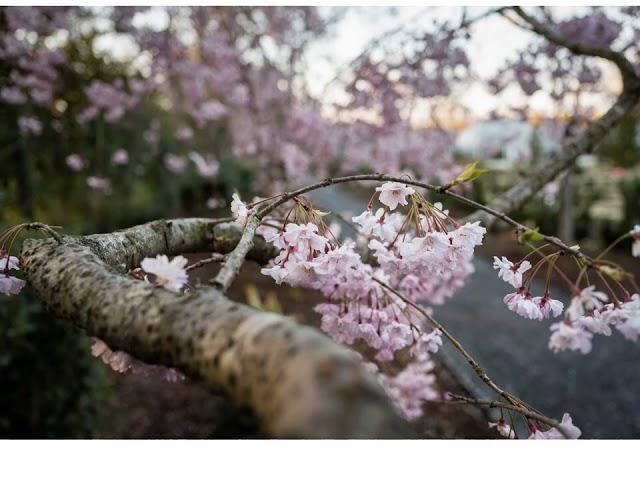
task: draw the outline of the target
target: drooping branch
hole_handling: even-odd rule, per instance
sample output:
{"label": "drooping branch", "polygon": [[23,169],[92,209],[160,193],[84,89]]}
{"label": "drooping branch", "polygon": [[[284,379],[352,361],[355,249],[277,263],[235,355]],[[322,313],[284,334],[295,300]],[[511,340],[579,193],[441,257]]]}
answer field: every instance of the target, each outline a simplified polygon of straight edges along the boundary
{"label": "drooping branch", "polygon": [[[103,338],[112,348],[127,351],[144,362],[177,368],[212,389],[226,393],[237,405],[250,407],[262,423],[266,434],[276,437],[321,438],[413,437],[414,433],[395,411],[380,386],[354,354],[311,327],[300,326],[285,316],[263,312],[230,300],[215,288],[200,289],[190,294],[179,295],[127,276],[126,272],[148,256],[199,251],[229,252],[238,244],[241,233],[236,226],[202,218],[154,222],[119,232],[83,237],[62,237],[61,244],[53,240],[25,240],[21,255],[21,263],[30,285],[53,313],[82,327],[90,335]],[[275,254],[261,237],[256,237],[245,257],[263,263]]]}
{"label": "drooping branch", "polygon": [[[259,218],[263,218],[279,206],[296,197],[314,190],[320,189],[339,184],[365,181],[388,182],[396,182],[423,188],[429,191],[446,196],[460,203],[477,209],[477,211],[486,214],[489,219],[500,220],[522,232],[533,232],[534,230],[510,217],[505,213],[456,193],[447,188],[430,184],[405,177],[401,177],[383,174],[361,174],[342,177],[327,178],[319,182],[305,186],[291,192],[284,193],[276,198],[273,202],[264,207],[256,214]],[[545,241],[555,246],[563,252],[574,256],[590,266],[594,261],[579,251],[570,247],[557,237],[544,234],[536,231],[535,233]],[[477,213],[467,217],[461,221],[476,221],[474,217]]]}

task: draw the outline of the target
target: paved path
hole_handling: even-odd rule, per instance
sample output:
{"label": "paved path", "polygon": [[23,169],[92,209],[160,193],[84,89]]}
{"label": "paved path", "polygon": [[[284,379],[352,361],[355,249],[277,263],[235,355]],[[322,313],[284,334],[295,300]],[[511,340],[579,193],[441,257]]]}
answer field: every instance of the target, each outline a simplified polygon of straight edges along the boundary
{"label": "paved path", "polygon": [[[510,286],[498,279],[488,259],[476,257],[475,263],[476,271],[466,286],[444,305],[435,309],[435,315],[461,342],[497,383],[548,415],[560,418],[565,411],[571,413],[575,424],[582,428],[584,438],[640,438],[640,345],[624,340],[617,332],[608,338],[600,336],[595,338],[592,352],[585,356],[574,352],[552,353],[547,347],[550,321],[542,323],[522,318],[508,311],[502,302],[502,296],[510,291]],[[484,384],[478,380],[459,354],[447,344],[441,351],[442,360],[462,383],[477,396],[490,397]],[[334,187],[312,193],[312,198],[322,209],[341,212],[350,210],[358,215],[363,209],[365,202],[350,197]],[[556,290],[551,296],[567,301],[567,295]]]}

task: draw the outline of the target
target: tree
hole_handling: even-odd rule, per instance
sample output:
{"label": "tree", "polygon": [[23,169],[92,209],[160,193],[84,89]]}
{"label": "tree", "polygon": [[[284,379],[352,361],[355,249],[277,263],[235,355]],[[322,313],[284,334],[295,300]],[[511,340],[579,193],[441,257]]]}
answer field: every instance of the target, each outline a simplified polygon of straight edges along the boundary
{"label": "tree", "polygon": [[[377,62],[368,51],[358,58],[348,88],[352,100],[342,107],[356,116],[364,109],[375,114],[374,121],[333,122],[321,116],[318,105],[298,85],[303,48],[327,26],[312,9],[240,8],[169,10],[166,29],[159,31],[132,28],[115,9],[115,28],[128,32],[151,57],[146,77],[117,78],[111,83],[91,83],[85,91],[90,103],[76,115],[83,122],[93,122],[99,139],[105,122],[117,123],[147,95],[168,112],[167,122],[191,123],[174,131],[176,136],[209,147],[210,153],[189,155],[202,178],[214,177],[220,161],[265,167],[256,172],[254,181],[267,196],[245,203],[234,193],[231,219],[163,219],[115,233],[70,237],[40,223],[25,223],[7,231],[2,239],[11,242],[23,228],[40,230],[53,238],[24,241],[19,262],[31,287],[57,316],[69,319],[99,339],[94,352],[120,370],[168,366],[227,394],[237,403],[251,408],[273,437],[405,437],[413,434],[405,419],[420,417],[422,403],[439,397],[433,386],[431,358],[446,337],[497,396],[497,400],[457,397],[451,400],[510,410],[522,418],[533,438],[578,437],[580,433],[567,414],[561,422],[547,417],[498,385],[421,303],[440,303],[453,294],[470,274],[473,249],[497,220],[514,227],[522,242],[546,242],[518,262],[495,259],[499,275],[517,290],[504,298],[508,308],[525,317],[540,320],[561,315],[564,307],[546,291],[533,298],[530,280],[540,271],[566,279],[575,295],[562,320],[552,326],[551,348],[590,351],[593,334],[610,334],[612,326],[632,341],[640,336],[640,298],[636,284],[619,267],[597,256],[593,258],[508,216],[598,144],[640,100],[640,76],[630,58],[637,58],[638,46],[622,37],[638,32],[636,7],[625,7],[614,12],[623,20],[613,20],[602,8],[558,22],[546,8],[533,14],[517,7],[503,7],[470,19],[464,9],[461,22],[438,24]],[[441,100],[470,75],[465,49],[471,25],[491,15],[500,15],[537,35],[537,40],[489,84],[500,89],[511,75],[528,96],[539,90],[550,72],[554,91],[579,82],[582,86],[597,84],[602,58],[616,66],[622,81],[622,90],[607,112],[574,132],[522,181],[484,206],[457,192],[486,171],[474,164],[463,167],[453,161],[451,136],[441,129],[422,131],[411,128],[411,105],[421,99]],[[269,266],[261,271],[278,282],[318,289],[326,300],[315,308],[322,317],[322,329],[339,343],[363,342],[374,351],[377,366],[312,329],[298,326],[285,316],[261,312],[224,297],[246,260]],[[350,241],[341,242],[304,194],[328,186],[365,181],[379,183],[365,212],[352,219],[369,249],[364,254]],[[190,268],[181,254],[195,251],[212,253],[210,261],[223,263],[210,287],[182,292]],[[374,156],[376,172],[332,177],[298,188],[305,175],[352,173]],[[582,269],[576,281],[569,280],[554,265],[561,254],[574,256]],[[475,211],[459,220],[427,194],[462,203]],[[18,266],[8,247],[3,285],[9,294],[20,290],[23,281],[9,276],[11,265]],[[408,351],[410,360],[401,372],[389,372],[386,365],[400,351]],[[610,298],[586,284],[588,270],[604,279]],[[162,159],[170,170],[179,171],[185,166],[166,152]],[[5,39],[16,38],[32,17],[24,17]],[[23,133],[35,134],[35,122],[17,118]],[[93,189],[110,190],[105,177],[92,177]],[[181,26],[186,22],[197,41],[185,43]],[[502,419],[496,428],[508,438],[514,431]],[[637,228],[619,239],[633,238],[636,254],[640,235]],[[66,159],[71,169],[84,169],[84,162]],[[267,37],[276,42],[275,56],[263,42]],[[425,159],[419,149],[439,153]]]}

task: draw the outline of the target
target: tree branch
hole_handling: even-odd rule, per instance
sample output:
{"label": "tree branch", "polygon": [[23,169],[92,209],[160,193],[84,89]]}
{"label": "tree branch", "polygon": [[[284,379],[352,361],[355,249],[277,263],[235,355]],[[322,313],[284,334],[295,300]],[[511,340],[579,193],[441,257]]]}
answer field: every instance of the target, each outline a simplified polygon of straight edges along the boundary
{"label": "tree branch", "polygon": [[[583,45],[563,38],[550,29],[527,14],[520,7],[513,7],[514,11],[524,20],[530,24],[532,30],[552,42],[569,49],[575,54],[593,56],[609,60],[615,64],[621,72],[623,83],[623,90],[615,102],[603,116],[590,124],[583,135],[568,140],[545,162],[524,181],[514,186],[491,202],[488,207],[495,210],[507,213],[520,208],[543,187],[572,165],[580,155],[591,152],[612,128],[621,121],[623,117],[635,107],[640,99],[640,79],[635,72],[633,66],[622,53],[608,49]],[[495,220],[486,212],[478,211],[466,218],[467,221],[481,221],[491,228]]]}
{"label": "tree branch", "polygon": [[[28,239],[22,244],[21,265],[32,288],[55,315],[72,321],[91,335],[104,339],[112,348],[127,351],[142,361],[176,368],[213,390],[225,392],[237,405],[249,407],[262,423],[266,434],[277,437],[316,438],[369,438],[373,437],[408,438],[416,435],[397,414],[379,384],[351,351],[336,344],[314,328],[299,325],[287,317],[259,311],[228,299],[218,290],[207,287],[182,296],[123,275],[145,257],[160,254],[171,255],[193,251],[231,252],[239,240],[240,232],[235,226],[204,219],[184,219],[149,223],[119,232],[83,237],[63,237],[61,241]],[[260,262],[274,253],[259,236],[245,256]]]}
{"label": "tree branch", "polygon": [[248,253],[254,245],[254,239],[256,231],[260,224],[260,218],[255,214],[251,214],[248,218],[241,237],[235,249],[229,255],[224,265],[213,280],[213,284],[222,291],[224,292],[228,289],[232,282],[239,272]]}

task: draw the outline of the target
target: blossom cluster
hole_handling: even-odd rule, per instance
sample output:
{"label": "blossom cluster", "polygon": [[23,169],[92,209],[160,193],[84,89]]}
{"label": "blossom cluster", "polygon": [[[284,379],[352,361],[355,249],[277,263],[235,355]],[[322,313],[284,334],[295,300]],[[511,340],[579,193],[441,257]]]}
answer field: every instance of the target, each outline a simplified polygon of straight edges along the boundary
{"label": "blossom cluster", "polygon": [[16,256],[12,256],[5,250],[0,250],[0,293],[10,296],[11,295],[15,295],[19,293],[25,285],[25,281],[9,274],[10,270],[19,270],[19,261]]}
{"label": "blossom cluster", "polygon": [[[393,293],[393,289],[412,302],[423,301],[440,302],[463,284],[466,277],[472,270],[471,263],[474,247],[481,243],[485,230],[477,224],[457,225],[440,206],[430,204],[410,187],[401,183],[387,182],[376,190],[381,207],[374,213],[371,206],[360,215],[353,218],[360,236],[375,261],[375,266],[365,262],[363,253],[356,250],[357,243],[349,239],[339,242],[317,215],[306,215],[306,223],[282,222],[280,229],[273,226],[275,220],[269,220],[269,226],[261,226],[259,232],[280,251],[272,265],[262,269],[262,273],[271,276],[277,283],[310,288],[321,292],[326,300],[314,308],[321,316],[321,328],[334,339],[345,344],[364,344],[375,351],[375,359],[382,364],[393,361],[397,352],[406,349],[411,357],[410,363],[394,377],[380,372],[380,380],[405,416],[410,419],[420,416],[423,402],[440,397],[434,386],[430,357],[442,345],[441,332],[436,329],[429,329],[422,315]],[[233,211],[240,220],[246,212],[238,202]],[[397,212],[398,206],[408,206],[409,214]],[[302,206],[302,211],[310,211],[310,207]]]}
{"label": "blossom cluster", "polygon": [[[543,265],[550,262],[549,273],[554,266],[555,259],[553,254],[542,258],[534,269],[527,259],[514,263],[505,258],[494,257],[494,267],[498,272],[499,277],[514,287],[516,291],[505,296],[504,302],[508,308],[523,317],[540,321],[552,317],[558,317],[564,312],[564,316],[562,320],[551,325],[550,329],[552,333],[549,342],[549,348],[554,351],[571,350],[587,354],[591,352],[594,335],[610,336],[614,328],[630,341],[637,342],[640,337],[640,293],[629,293],[623,284],[619,281],[617,271],[604,270],[605,274],[611,275],[611,282],[621,290],[621,295],[617,295],[601,274],[605,284],[609,288],[610,294],[596,290],[596,285],[589,285],[583,288],[577,286],[583,276],[582,272],[576,284],[571,286],[574,293],[566,310],[563,303],[549,297],[549,275],[543,296],[533,297],[531,291],[531,286],[534,274]],[[633,240],[632,256],[640,256],[640,225],[636,225],[631,231],[619,239],[629,237]]]}
{"label": "blossom cluster", "polygon": [[[555,427],[550,428],[546,430],[542,430],[539,426],[529,421],[527,425],[530,433],[528,439],[533,440],[549,439],[553,440],[568,439],[578,439],[582,433],[580,429],[574,425],[571,416],[566,412],[561,419],[560,426],[561,430]],[[516,431],[514,427],[506,423],[502,416],[497,422],[489,422],[489,428],[496,428],[497,432],[503,437],[511,439],[516,438]]]}

